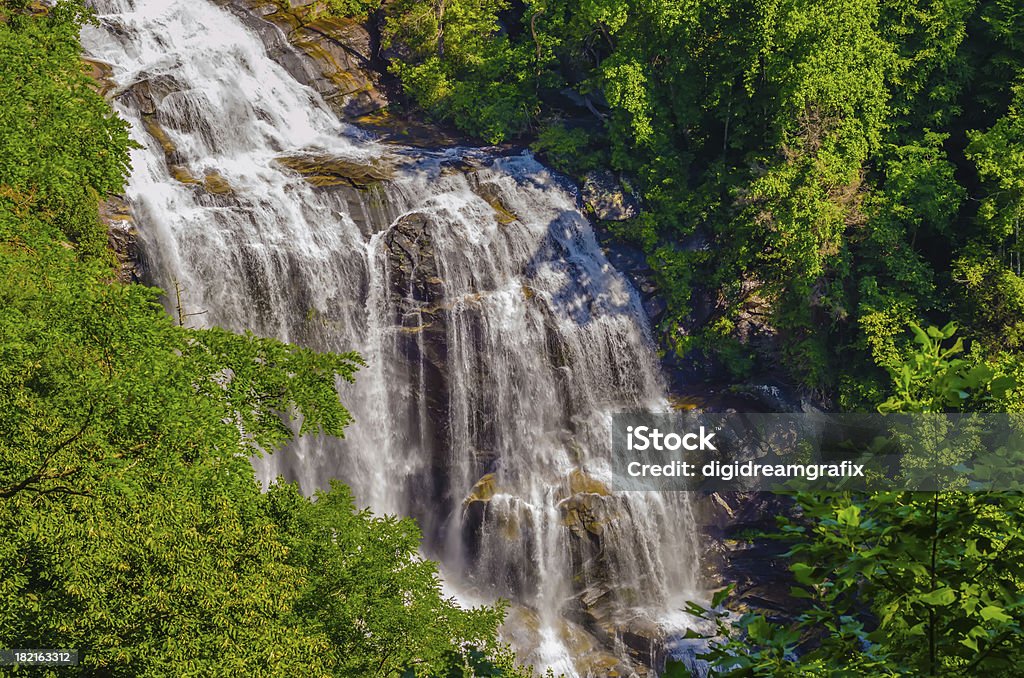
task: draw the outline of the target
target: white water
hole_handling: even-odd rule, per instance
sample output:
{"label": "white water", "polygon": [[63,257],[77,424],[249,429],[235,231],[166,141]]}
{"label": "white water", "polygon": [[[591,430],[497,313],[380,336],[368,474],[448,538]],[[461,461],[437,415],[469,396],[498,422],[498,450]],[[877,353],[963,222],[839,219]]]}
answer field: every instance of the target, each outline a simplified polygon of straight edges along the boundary
{"label": "white water", "polygon": [[[128,196],[134,207],[149,278],[164,289],[180,288],[188,324],[246,330],[325,350],[358,350],[369,364],[340,395],[356,419],[343,442],[307,439],[254,464],[263,483],[283,474],[311,492],[337,477],[351,486],[358,501],[380,512],[414,515],[425,529],[425,553],[440,560],[449,587],[468,601],[512,597],[530,623],[511,621],[507,634],[537,663],[574,675],[586,675],[578,629],[564,620],[582,591],[610,589],[611,622],[639,616],[672,620],[681,600],[696,596],[696,545],[686,497],[651,494],[590,495],[600,536],[564,525],[572,474],[608,482],[609,416],[621,408],[666,406],[655,354],[634,292],[604,259],[574,192],[527,155],[497,157],[485,150],[455,149],[437,153],[383,146],[338,120],[313,91],[298,83],[268,57],[259,38],[230,13],[206,0],[98,0],[103,26],[83,34],[89,55],[112,64],[119,88],[164,75],[175,81],[153,117],[175,148],[174,161],[196,178],[215,171],[233,188],[232,195],[218,196],[172,179],[163,147],[146,128],[138,104],[123,96],[117,106],[143,148],[134,152]],[[320,191],[277,162],[280,157],[313,154],[394,168],[392,180],[366,190]],[[469,508],[463,503],[484,474],[493,474],[491,501]],[[404,261],[395,257],[403,233],[428,244]],[[517,218],[508,224],[491,205],[496,201]]]}

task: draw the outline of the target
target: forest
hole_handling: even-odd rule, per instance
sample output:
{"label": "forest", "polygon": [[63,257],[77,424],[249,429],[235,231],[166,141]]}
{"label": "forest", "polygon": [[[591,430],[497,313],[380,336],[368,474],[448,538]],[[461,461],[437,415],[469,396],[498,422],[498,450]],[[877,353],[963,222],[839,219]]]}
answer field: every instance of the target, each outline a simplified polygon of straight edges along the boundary
{"label": "forest", "polygon": [[[591,170],[610,169],[643,206],[638,217],[602,226],[645,251],[668,309],[655,331],[662,352],[717,362],[737,381],[767,374],[788,381],[834,411],[1022,413],[1024,398],[1024,284],[1019,223],[1024,212],[1024,8],[1015,0],[325,0],[316,11],[363,20],[380,31],[382,52],[411,109],[483,143],[527,146],[554,169],[578,180]],[[123,189],[134,141],[82,66],[79,28],[93,16],[81,0],[59,0],[52,8],[27,0],[3,0],[0,4],[0,532],[0,646],[84,648],[78,675],[530,676],[498,638],[505,607],[463,608],[443,595],[436,565],[419,555],[420,533],[414,521],[370,514],[339,483],[311,500],[283,481],[261,492],[247,456],[275,451],[297,434],[342,436],[351,418],[336,394],[337,380],[360,379],[358,354],[322,354],[272,339],[185,327],[164,312],[159,289],[117,282],[98,205]],[[786,541],[794,595],[806,603],[795,624],[725,610],[729,588],[690,609],[717,627],[704,655],[718,676],[1017,675],[1024,660],[1024,502],[1020,493],[895,493],[792,496],[800,517],[782,519],[772,538]],[[670,660],[665,676],[689,675]]]}

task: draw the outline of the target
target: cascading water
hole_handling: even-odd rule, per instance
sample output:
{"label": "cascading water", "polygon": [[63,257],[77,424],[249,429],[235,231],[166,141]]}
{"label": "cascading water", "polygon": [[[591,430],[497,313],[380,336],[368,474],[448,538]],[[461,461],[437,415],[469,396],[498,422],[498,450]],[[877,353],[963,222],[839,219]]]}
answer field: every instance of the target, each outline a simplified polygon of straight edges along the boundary
{"label": "cascading water", "polygon": [[351,486],[358,501],[378,511],[416,516],[424,530],[426,554],[440,560],[449,587],[467,598],[509,597],[518,604],[506,633],[535,662],[572,675],[602,675],[583,656],[604,642],[606,651],[621,650],[631,621],[667,619],[696,589],[695,532],[686,497],[607,491],[610,413],[623,408],[666,406],[658,366],[635,294],[603,257],[572,190],[526,154],[499,158],[487,150],[457,149],[439,152],[385,146],[337,119],[320,98],[269,58],[259,37],[230,12],[206,0],[96,0],[102,24],[82,36],[90,56],[111,64],[120,94],[115,103],[138,141],[129,188],[149,280],[171,292],[167,306],[188,324],[247,330],[324,350],[359,350],[369,365],[340,394],[356,419],[343,442],[308,438],[254,464],[264,483],[282,474],[311,492],[336,477]]}

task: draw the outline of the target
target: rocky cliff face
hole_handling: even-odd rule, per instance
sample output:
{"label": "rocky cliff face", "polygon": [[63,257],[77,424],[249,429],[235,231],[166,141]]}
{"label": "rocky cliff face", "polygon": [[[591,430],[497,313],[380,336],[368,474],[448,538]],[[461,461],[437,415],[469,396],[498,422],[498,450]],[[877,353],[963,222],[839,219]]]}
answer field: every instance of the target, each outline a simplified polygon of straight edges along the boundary
{"label": "rocky cliff face", "polygon": [[349,19],[324,16],[320,2],[312,0],[216,0],[258,32],[267,48],[269,56],[283,66],[294,78],[315,90],[341,119],[373,132],[380,140],[416,146],[439,147],[456,145],[466,141],[452,132],[426,122],[415,115],[402,112],[403,100],[399,83],[387,73],[386,63],[380,53],[379,35],[371,26]]}
{"label": "rocky cliff face", "polygon": [[[342,119],[351,120],[377,112],[389,105],[373,38],[365,26],[353,20],[323,16],[317,0],[293,0],[289,3],[272,0],[219,0],[259,33],[271,57],[280,63],[294,78],[317,91],[329,105]],[[310,59],[299,59],[288,43]]]}

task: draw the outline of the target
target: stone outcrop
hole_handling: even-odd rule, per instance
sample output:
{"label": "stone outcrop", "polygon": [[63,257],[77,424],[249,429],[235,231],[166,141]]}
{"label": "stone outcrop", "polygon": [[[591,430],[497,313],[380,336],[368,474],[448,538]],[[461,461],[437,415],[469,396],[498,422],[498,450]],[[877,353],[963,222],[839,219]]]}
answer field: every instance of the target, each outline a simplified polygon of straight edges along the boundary
{"label": "stone outcrop", "polygon": [[299,81],[317,91],[325,101],[341,118],[375,134],[381,141],[424,147],[447,147],[463,144],[467,141],[452,131],[430,123],[403,110],[401,88],[396,79],[388,74],[386,61],[380,50],[378,34],[372,24],[325,16],[318,10],[322,4],[311,0],[218,0],[260,34],[270,56]]}
{"label": "stone outcrop", "polygon": [[639,205],[637,199],[623,188],[621,184],[610,171],[591,171],[585,175],[582,187],[582,198],[596,219],[607,221],[623,221],[636,217],[639,213]]}
{"label": "stone outcrop", "polygon": [[[143,274],[141,252],[138,242],[138,235],[131,206],[123,196],[111,195],[100,201],[98,211],[101,222],[107,227],[108,247],[113,254],[117,269],[116,279],[123,283],[132,283],[141,282]],[[95,59],[83,58],[82,60],[93,82],[93,89],[107,100],[112,98],[116,90],[116,83],[113,78],[113,69],[109,64]],[[48,11],[48,7],[41,7]]]}
{"label": "stone outcrop", "polygon": [[[422,418],[417,411],[410,411],[405,419],[426,429],[410,432],[410,439],[424,441],[430,449],[432,475],[420,489],[425,506],[448,507],[453,505],[447,472],[449,439],[447,424],[449,417],[448,319],[444,304],[444,284],[440,277],[431,234],[433,225],[428,214],[413,212],[396,221],[384,235],[383,242],[387,258],[388,292],[393,313],[393,324],[400,330],[395,334],[398,350],[410,364],[420,368],[410,370],[412,397],[409,401],[410,408],[418,409],[421,402],[426,406],[427,416]],[[424,531],[428,533],[433,526],[423,525]]]}
{"label": "stone outcrop", "polygon": [[789,595],[793,581],[783,554],[789,548],[785,543],[756,537],[757,533],[774,531],[776,515],[794,515],[794,505],[788,498],[765,492],[722,492],[709,495],[699,506],[703,535],[702,542],[706,547],[702,564],[704,577],[713,588],[733,584],[735,588],[726,603],[728,608],[741,612],[751,611],[764,614],[771,619],[784,622],[798,616],[806,603]]}
{"label": "stone outcrop", "polygon": [[358,189],[365,189],[374,184],[392,178],[394,170],[383,159],[361,162],[345,158],[327,156],[319,154],[281,156],[276,160],[279,164],[300,174],[306,181],[319,188],[325,188],[337,186],[347,186]]}
{"label": "stone outcrop", "polygon": [[[563,618],[554,629],[564,647],[568,648],[574,659],[578,673],[583,676],[591,676],[603,678],[636,678],[649,675],[645,667],[636,667],[627,659],[609,650],[588,632],[577,624]],[[547,640],[539,634],[542,623],[536,611],[513,603],[509,607],[503,632],[515,640],[518,647],[535,648]]]}
{"label": "stone outcrop", "polygon": [[125,105],[135,108],[141,115],[144,129],[155,140],[162,150],[170,176],[181,184],[195,187],[214,199],[226,200],[233,196],[234,190],[224,176],[214,169],[207,169],[200,175],[187,166],[170,135],[161,120],[161,105],[167,97],[183,90],[183,85],[171,75],[163,74],[152,75],[144,73],[133,83],[112,95]]}
{"label": "stone outcrop", "polygon": [[[261,34],[271,56],[299,81],[317,91],[340,117],[350,120],[377,112],[390,104],[383,82],[373,37],[364,25],[354,20],[324,16],[321,10],[322,3],[311,0],[293,0],[289,3],[281,3],[274,0],[221,0]],[[279,29],[288,41],[284,44],[273,34]],[[310,59],[297,58],[289,44]]]}
{"label": "stone outcrop", "polygon": [[124,283],[133,283],[142,281],[142,267],[141,252],[138,242],[138,235],[135,225],[131,206],[122,196],[109,196],[99,204],[99,215],[102,222],[108,227],[108,246],[113,253],[117,264],[117,280]]}

